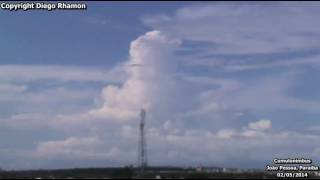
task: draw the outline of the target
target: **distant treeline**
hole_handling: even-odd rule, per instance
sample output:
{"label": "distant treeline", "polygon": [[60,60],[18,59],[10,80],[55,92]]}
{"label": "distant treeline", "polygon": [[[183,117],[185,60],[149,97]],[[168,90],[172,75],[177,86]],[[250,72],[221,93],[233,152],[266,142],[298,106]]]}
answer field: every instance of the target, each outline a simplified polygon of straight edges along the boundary
{"label": "distant treeline", "polygon": [[169,178],[200,179],[262,179],[266,179],[275,178],[275,175],[262,172],[243,172],[239,173],[223,172],[198,172],[193,169],[182,168],[166,167],[155,167],[149,168],[142,172],[138,168],[130,167],[125,167],[121,168],[84,168],[68,169],[46,170],[35,170],[13,171],[0,171],[0,179],[33,179],[37,178],[48,179],[92,179],[90,178],[100,179],[105,178],[122,179],[153,178],[162,178],[164,179]]}

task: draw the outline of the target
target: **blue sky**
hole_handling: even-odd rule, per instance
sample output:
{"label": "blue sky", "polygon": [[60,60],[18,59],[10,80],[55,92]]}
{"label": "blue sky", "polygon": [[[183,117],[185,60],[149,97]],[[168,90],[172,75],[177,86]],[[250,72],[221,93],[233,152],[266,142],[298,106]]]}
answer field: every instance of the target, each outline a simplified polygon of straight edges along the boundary
{"label": "blue sky", "polygon": [[315,20],[319,15],[319,3],[259,3],[133,2],[91,2],[86,11],[22,11],[16,12],[0,11],[0,123],[0,167],[7,169],[16,169],[135,165],[137,154],[139,111],[142,107],[147,109],[147,137],[150,165],[196,166],[201,165],[258,168],[262,168],[275,157],[291,158],[300,157],[312,158],[316,163],[319,159],[320,146],[316,142],[319,138],[320,87],[318,82],[320,63],[320,26]]}
{"label": "blue sky", "polygon": [[[162,12],[169,12],[181,6],[183,3],[170,3],[169,7],[166,3],[157,2],[153,3],[144,3],[140,2],[130,3],[119,3],[111,2],[107,3],[88,3],[88,10],[84,12],[80,11],[71,11],[49,12],[38,11],[11,13],[2,11],[1,21],[6,28],[1,28],[1,33],[5,34],[11,40],[1,45],[9,48],[4,55],[7,60],[2,63],[7,64],[15,63],[20,64],[47,64],[80,65],[98,65],[109,66],[114,64],[127,58],[128,51],[130,42],[142,33],[152,29],[143,25],[141,21],[141,17],[147,14]],[[16,54],[13,58],[12,56],[17,49],[24,56]],[[111,57],[106,63],[104,57]],[[119,33],[124,34],[119,37]],[[26,61],[25,58],[32,59]]]}

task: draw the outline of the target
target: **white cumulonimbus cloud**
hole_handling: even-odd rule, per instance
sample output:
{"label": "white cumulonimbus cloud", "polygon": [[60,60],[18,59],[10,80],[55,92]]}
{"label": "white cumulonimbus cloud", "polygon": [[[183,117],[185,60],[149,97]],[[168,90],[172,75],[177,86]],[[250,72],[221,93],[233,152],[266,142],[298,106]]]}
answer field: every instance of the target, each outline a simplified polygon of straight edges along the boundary
{"label": "white cumulonimbus cloud", "polygon": [[[64,114],[51,121],[54,128],[59,130],[66,129],[66,137],[59,140],[39,142],[36,152],[41,155],[56,157],[62,155],[69,156],[74,151],[77,159],[85,158],[114,160],[123,165],[136,160],[137,135],[139,112],[141,108],[147,108],[147,119],[148,149],[151,156],[150,160],[152,165],[197,165],[201,164],[218,165],[235,165],[236,160],[241,167],[252,162],[263,164],[266,160],[270,160],[274,157],[304,156],[308,155],[318,159],[319,145],[312,143],[320,137],[313,132],[304,133],[290,131],[274,113],[271,120],[267,119],[256,120],[265,117],[277,110],[297,110],[314,113],[319,112],[319,102],[289,96],[286,92],[294,86],[295,78],[301,74],[296,72],[276,74],[263,74],[256,72],[257,76],[250,78],[250,82],[246,81],[246,77],[232,74],[237,71],[257,70],[276,67],[286,67],[306,65],[318,65],[317,56],[307,57],[285,60],[281,58],[272,61],[254,58],[276,53],[289,53],[306,49],[311,49],[318,46],[318,39],[313,37],[320,27],[310,21],[319,11],[311,6],[305,6],[300,9],[293,6],[273,6],[217,4],[213,5],[184,7],[171,16],[164,15],[145,19],[145,23],[161,31],[152,31],[142,35],[131,43],[128,61],[121,64],[120,72],[110,74],[122,74],[127,79],[115,81],[105,80],[111,83],[102,89],[101,98],[102,103],[81,114]],[[64,82],[73,81],[102,81],[110,73],[102,72],[94,73],[85,77],[83,69],[76,69],[66,78],[67,72],[72,69],[57,68],[48,73],[41,68],[29,69],[17,77],[15,72],[10,75],[9,70],[5,73],[16,79],[35,70],[42,79],[59,79]],[[174,54],[181,46],[181,41],[174,38],[199,42],[210,42],[200,54],[207,57],[197,56],[197,53],[183,56],[185,65],[192,66],[192,70],[181,74],[176,67],[180,56]],[[19,122],[20,126],[31,125],[25,121],[44,126],[42,119],[47,117],[34,113],[14,116],[7,121],[7,126],[14,127],[8,122]],[[6,86],[0,87],[0,91],[6,92],[13,88],[17,92],[27,90],[24,86]],[[213,71],[199,73],[196,65],[203,65]],[[224,72],[219,76],[213,75],[215,68]],[[242,55],[252,55],[253,59],[241,59]],[[223,53],[227,58],[209,56]],[[9,67],[18,71],[21,67]],[[27,82],[35,77],[26,77]],[[303,14],[296,14],[297,9]],[[283,127],[284,131],[276,131]],[[92,136],[92,132],[100,136]],[[58,69],[62,73],[55,73]]]}
{"label": "white cumulonimbus cloud", "polygon": [[170,39],[158,31],[151,31],[140,37],[131,43],[130,50],[130,60],[125,63],[126,67],[124,73],[128,73],[128,78],[121,86],[109,85],[102,90],[102,98],[104,101],[103,107],[97,109],[91,110],[89,114],[99,118],[102,118],[118,120],[131,120],[136,118],[139,111],[142,108],[149,110],[156,104],[159,98],[164,98],[169,88],[172,88],[172,78],[170,78],[170,73],[172,73],[174,62],[168,62],[174,58],[172,58],[173,52],[180,41]]}

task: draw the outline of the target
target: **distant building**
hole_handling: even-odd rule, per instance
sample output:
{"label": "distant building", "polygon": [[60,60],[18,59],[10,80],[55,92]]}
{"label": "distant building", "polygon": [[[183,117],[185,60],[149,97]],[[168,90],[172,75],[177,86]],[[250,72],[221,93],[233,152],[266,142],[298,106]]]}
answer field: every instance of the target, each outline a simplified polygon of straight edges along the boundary
{"label": "distant building", "polygon": [[213,173],[217,173],[221,172],[226,173],[240,173],[245,172],[241,169],[237,168],[233,168],[217,167],[199,167],[195,168],[195,171],[198,172]]}

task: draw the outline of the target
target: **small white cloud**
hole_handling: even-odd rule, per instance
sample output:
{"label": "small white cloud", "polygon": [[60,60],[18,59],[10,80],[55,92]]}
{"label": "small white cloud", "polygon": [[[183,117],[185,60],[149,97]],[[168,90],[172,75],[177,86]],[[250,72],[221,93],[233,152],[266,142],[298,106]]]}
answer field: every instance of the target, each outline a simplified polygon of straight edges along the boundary
{"label": "small white cloud", "polygon": [[264,131],[270,129],[272,126],[272,122],[269,120],[261,119],[263,120],[255,121],[257,122],[252,122],[248,124],[249,129],[254,130],[260,131]]}
{"label": "small white cloud", "polygon": [[26,129],[31,129],[48,127],[51,122],[50,116],[46,115],[43,113],[23,113],[19,114],[16,114],[10,117],[0,119],[1,122],[4,127],[8,127],[8,128],[25,130]]}
{"label": "small white cloud", "polygon": [[102,144],[102,142],[96,137],[85,137],[83,138],[71,137],[64,140],[50,141],[38,143],[37,152],[38,153],[43,156],[57,156],[61,155],[66,156],[90,156],[94,155],[95,149],[97,146]]}
{"label": "small white cloud", "polygon": [[256,137],[260,135],[261,135],[261,133],[257,131],[253,130],[244,130],[241,134],[242,136],[247,137]]}
{"label": "small white cloud", "polygon": [[223,129],[219,131],[218,130],[217,137],[220,138],[225,139],[229,139],[234,136],[236,135],[236,131],[233,129]]}

